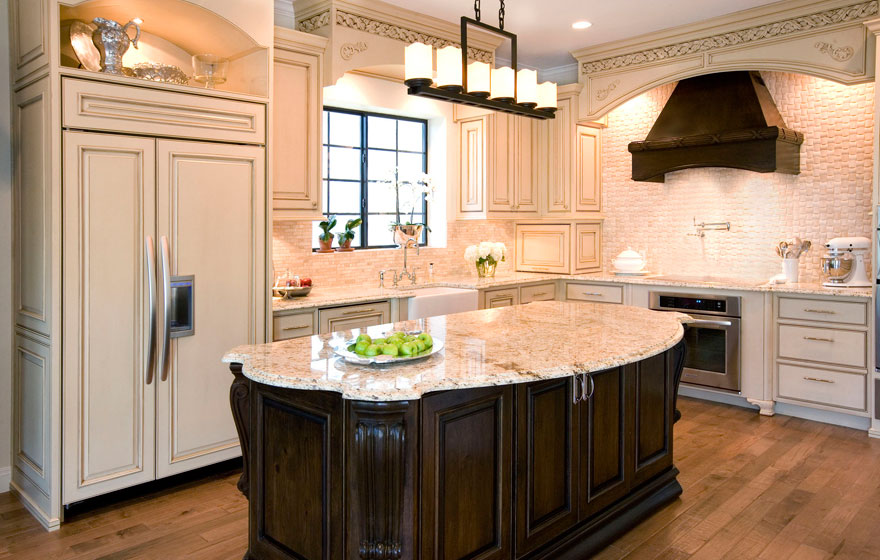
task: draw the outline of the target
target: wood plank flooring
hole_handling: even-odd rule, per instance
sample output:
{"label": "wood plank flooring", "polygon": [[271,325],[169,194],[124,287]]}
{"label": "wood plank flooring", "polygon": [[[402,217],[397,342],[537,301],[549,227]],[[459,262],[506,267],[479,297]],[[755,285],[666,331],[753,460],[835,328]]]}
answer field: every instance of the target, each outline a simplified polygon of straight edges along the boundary
{"label": "wood plank flooring", "polygon": [[[741,408],[684,398],[678,403],[684,417],[675,427],[675,459],[684,491],[683,496],[597,554],[599,560],[624,559],[758,559],[763,560],[880,559],[880,440],[870,440],[864,432],[782,416],[767,418]],[[237,472],[223,472],[204,479],[76,513],[56,533],[46,533],[9,493],[0,494],[0,559],[170,559],[239,560],[246,548],[247,518],[246,502],[235,487]]]}

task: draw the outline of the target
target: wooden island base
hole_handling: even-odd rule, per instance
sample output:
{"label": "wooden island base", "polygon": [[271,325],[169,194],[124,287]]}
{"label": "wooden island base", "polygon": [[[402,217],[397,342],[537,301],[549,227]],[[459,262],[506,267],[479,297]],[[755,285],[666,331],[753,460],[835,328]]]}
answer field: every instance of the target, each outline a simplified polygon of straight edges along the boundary
{"label": "wooden island base", "polygon": [[233,363],[232,407],[243,446],[246,467],[238,487],[249,497],[249,559],[282,559],[585,559],[682,493],[673,464],[672,425],[685,348],[682,342],[663,353],[628,365],[577,376],[515,384],[428,393],[418,400],[380,402],[345,400],[339,393],[277,388],[244,378],[241,364]]}

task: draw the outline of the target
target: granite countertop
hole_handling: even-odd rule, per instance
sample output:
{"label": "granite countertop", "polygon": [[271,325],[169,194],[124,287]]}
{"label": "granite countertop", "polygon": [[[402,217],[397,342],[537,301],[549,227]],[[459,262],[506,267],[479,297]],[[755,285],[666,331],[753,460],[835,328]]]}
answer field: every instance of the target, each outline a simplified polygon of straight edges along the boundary
{"label": "granite countertop", "polygon": [[444,341],[444,350],[423,360],[392,366],[360,366],[347,363],[333,354],[328,344],[332,340],[347,340],[361,333],[358,329],[266,344],[241,346],[229,351],[223,358],[224,363],[242,363],[244,375],[253,381],[285,388],[339,392],[347,399],[377,401],[411,400],[433,391],[519,383],[601,370],[641,360],[673,347],[683,336],[682,323],[691,320],[686,314],[658,312],[636,307],[587,303],[544,301],[528,305],[468,312],[366,328],[368,335],[378,336],[390,330],[425,331]]}
{"label": "granite countertop", "polygon": [[314,287],[309,296],[287,300],[273,297],[273,308],[275,312],[372,301],[381,299],[414,297],[419,289],[429,287],[453,287],[471,289],[481,289],[496,288],[533,282],[564,280],[577,280],[623,284],[633,284],[710,289],[834,296],[849,296],[869,299],[872,295],[873,288],[828,288],[819,283],[767,284],[766,280],[729,278],[710,281],[695,279],[680,280],[658,279],[657,275],[645,276],[620,276],[609,273],[596,273],[571,275],[539,273],[512,272],[491,278],[479,278],[474,275],[440,276],[429,282],[397,288],[355,287]]}

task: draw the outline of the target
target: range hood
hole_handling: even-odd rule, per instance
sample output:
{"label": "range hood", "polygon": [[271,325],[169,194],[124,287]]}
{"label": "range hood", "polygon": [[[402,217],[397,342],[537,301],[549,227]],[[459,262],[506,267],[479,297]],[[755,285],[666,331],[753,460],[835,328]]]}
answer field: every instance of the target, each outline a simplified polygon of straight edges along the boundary
{"label": "range hood", "polygon": [[645,140],[630,143],[628,148],[632,155],[632,179],[638,181],[664,182],[665,173],[682,169],[702,167],[729,167],[765,173],[772,172],[799,174],[800,148],[804,138],[803,134],[787,128],[759,72],[738,71],[704,75],[683,80],[679,82]]}

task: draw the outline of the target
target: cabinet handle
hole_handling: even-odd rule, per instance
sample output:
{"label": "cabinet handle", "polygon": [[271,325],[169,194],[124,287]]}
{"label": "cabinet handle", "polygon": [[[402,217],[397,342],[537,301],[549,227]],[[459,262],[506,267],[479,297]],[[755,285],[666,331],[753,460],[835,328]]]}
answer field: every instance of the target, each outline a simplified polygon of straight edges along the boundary
{"label": "cabinet handle", "polygon": [[[579,374],[576,374],[571,377],[572,383],[572,401],[574,405],[578,404],[582,400],[583,396],[583,387],[578,381]],[[579,392],[579,384],[581,388]]]}
{"label": "cabinet handle", "polygon": [[804,309],[805,312],[824,314],[828,314],[831,315],[836,314],[836,312],[832,310],[818,309]]}
{"label": "cabinet handle", "polygon": [[311,325],[301,325],[303,326],[286,327],[281,330],[283,331],[288,331],[304,329],[311,328]]}
{"label": "cabinet handle", "polygon": [[538,297],[543,296],[548,294],[545,292],[538,292],[531,295],[534,297]]}
{"label": "cabinet handle", "polygon": [[588,296],[592,296],[603,297],[605,296],[601,293],[593,292],[583,292],[582,295]]}
{"label": "cabinet handle", "polygon": [[156,296],[156,281],[155,276],[156,272],[155,251],[154,244],[152,236],[147,236],[145,240],[145,252],[148,286],[147,285],[150,318],[149,319],[149,334],[147,352],[146,378],[145,383],[148,385],[152,383],[154,376],[156,345],[157,317]]}
{"label": "cabinet handle", "polygon": [[375,310],[372,308],[368,308],[370,309],[358,310],[346,311],[341,314],[345,315],[352,315],[366,313],[372,312]]}
{"label": "cabinet handle", "polygon": [[594,395],[595,389],[594,379],[593,381],[592,375],[588,374],[584,374],[584,385],[588,379],[590,384],[590,389],[589,394],[584,397],[584,400],[589,400]]}
{"label": "cabinet handle", "polygon": [[808,336],[804,336],[803,339],[806,340],[813,341],[828,342],[833,343],[835,339],[828,338],[812,337]]}
{"label": "cabinet handle", "polygon": [[825,383],[833,384],[836,381],[825,379],[805,376],[803,379],[810,381]]}
{"label": "cabinet handle", "polygon": [[170,332],[171,310],[171,284],[170,261],[170,251],[167,237],[161,235],[160,242],[162,255],[163,281],[163,302],[164,320],[162,350],[160,364],[160,369],[161,373],[160,378],[162,382],[167,381],[170,355]]}

